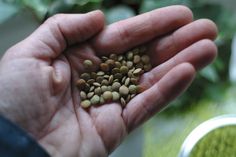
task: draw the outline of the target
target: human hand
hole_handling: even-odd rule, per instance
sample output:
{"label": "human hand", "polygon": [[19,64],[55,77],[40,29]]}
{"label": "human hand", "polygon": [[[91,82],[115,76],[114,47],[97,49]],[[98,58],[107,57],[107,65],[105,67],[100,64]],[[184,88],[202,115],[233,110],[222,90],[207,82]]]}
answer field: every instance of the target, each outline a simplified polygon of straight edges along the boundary
{"label": "human hand", "polygon": [[[102,156],[106,156],[117,147],[130,131],[137,127],[160,110],[179,95],[188,87],[195,75],[195,71],[201,69],[212,61],[216,55],[217,50],[213,40],[216,36],[217,28],[210,20],[198,20],[193,22],[191,11],[184,6],[173,6],[160,9],[122,21],[104,27],[104,18],[102,13],[97,11],[86,14],[65,15],[61,14],[51,17],[30,36],[7,51],[0,63],[0,113],[19,125],[35,137],[44,148],[53,156]],[[96,65],[100,62],[98,56],[115,52],[121,53],[144,43],[148,48],[148,54],[154,67],[151,71],[144,74],[140,82],[147,90],[133,98],[123,110],[118,103],[105,104],[97,107],[92,107],[87,111],[80,107],[79,92],[75,86],[76,81],[84,70],[82,63],[84,59],[91,59]]]}

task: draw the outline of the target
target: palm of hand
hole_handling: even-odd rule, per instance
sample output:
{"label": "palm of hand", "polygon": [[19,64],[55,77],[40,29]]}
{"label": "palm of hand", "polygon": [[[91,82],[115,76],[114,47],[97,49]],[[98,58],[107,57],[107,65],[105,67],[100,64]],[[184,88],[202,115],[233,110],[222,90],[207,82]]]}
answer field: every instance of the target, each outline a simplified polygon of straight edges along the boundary
{"label": "palm of hand", "polygon": [[[78,19],[72,16],[69,19],[71,30],[65,29],[68,28],[66,22],[62,23],[63,17],[57,17],[48,21],[45,25],[49,25],[49,29],[43,26],[28,39],[28,43],[38,43],[33,47],[29,44],[25,45],[26,41],[10,49],[3,59],[0,74],[6,75],[5,84],[10,84],[16,81],[19,88],[13,88],[7,92],[2,92],[3,97],[10,94],[18,96],[10,102],[16,106],[12,111],[17,111],[17,115],[10,114],[8,117],[19,124],[36,137],[52,156],[107,156],[123,139],[129,132],[155,113],[184,90],[188,86],[192,79],[195,72],[193,68],[198,69],[209,63],[214,58],[216,50],[213,43],[208,40],[201,40],[206,38],[213,39],[216,33],[214,26],[208,21],[201,22],[211,31],[203,31],[181,41],[174,40],[180,43],[174,43],[172,34],[165,37],[157,38],[158,35],[163,35],[163,32],[170,32],[192,21],[190,12],[185,8],[181,7],[171,8],[167,9],[161,9],[145,15],[147,17],[156,15],[166,12],[173,15],[180,11],[184,12],[184,15],[177,15],[158,28],[152,26],[158,19],[152,21],[150,25],[144,21],[139,21],[144,17],[128,20],[125,22],[112,25],[93,38],[94,34],[101,30],[103,26],[103,18],[100,12],[83,15]],[[97,56],[102,55],[106,55],[115,50],[119,53],[129,49],[137,45],[149,41],[150,56],[154,58],[151,63],[155,66],[161,64],[149,72],[143,75],[141,82],[148,90],[137,96],[131,101],[124,110],[116,103],[107,104],[97,107],[91,107],[88,111],[81,108],[79,94],[74,84],[84,70],[82,61],[89,58],[98,64],[99,60]],[[180,38],[184,31],[188,31],[200,23],[196,23],[176,31],[175,38]],[[73,23],[72,20],[85,21],[89,21],[83,24]],[[201,46],[207,49],[195,54],[199,51],[195,48]],[[72,45],[65,50],[65,42],[62,40],[66,40],[68,45]],[[41,34],[48,36],[48,39],[44,39]],[[19,52],[15,53],[20,48],[26,49]],[[133,28],[133,22],[137,28]],[[51,23],[57,22],[56,26]],[[198,28],[200,31],[203,26]],[[9,102],[8,99],[4,102]],[[97,21],[94,22],[95,17]],[[60,53],[64,50],[63,54]]]}

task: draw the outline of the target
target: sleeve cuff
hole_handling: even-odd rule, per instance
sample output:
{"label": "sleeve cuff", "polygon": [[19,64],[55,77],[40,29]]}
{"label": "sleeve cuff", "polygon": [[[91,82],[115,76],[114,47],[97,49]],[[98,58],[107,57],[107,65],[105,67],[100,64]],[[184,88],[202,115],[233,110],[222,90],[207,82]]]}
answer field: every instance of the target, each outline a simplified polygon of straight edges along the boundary
{"label": "sleeve cuff", "polygon": [[50,157],[48,153],[29,135],[19,127],[14,124],[8,120],[3,117],[0,116],[0,156],[9,157]]}

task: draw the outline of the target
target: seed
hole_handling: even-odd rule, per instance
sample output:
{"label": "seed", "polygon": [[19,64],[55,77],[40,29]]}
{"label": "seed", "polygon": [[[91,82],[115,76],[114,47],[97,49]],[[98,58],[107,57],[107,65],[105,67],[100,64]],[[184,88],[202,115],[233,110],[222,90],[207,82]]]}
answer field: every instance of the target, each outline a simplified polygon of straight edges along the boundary
{"label": "seed", "polygon": [[100,87],[102,85],[100,83],[94,82],[93,85],[97,87]]}
{"label": "seed", "polygon": [[125,66],[126,66],[126,61],[124,59],[121,64]]}
{"label": "seed", "polygon": [[139,55],[135,55],[133,61],[135,64],[139,63],[141,59]]}
{"label": "seed", "polygon": [[119,82],[119,79],[114,79],[113,82]]}
{"label": "seed", "polygon": [[133,62],[132,61],[128,61],[126,64],[129,69],[133,68]]}
{"label": "seed", "polygon": [[118,68],[122,67],[121,66],[121,63],[117,61],[115,63],[115,67]]}
{"label": "seed", "polygon": [[130,82],[136,85],[137,83],[138,85],[138,79],[136,78],[132,78],[131,77]]}
{"label": "seed", "polygon": [[101,63],[100,65],[100,69],[105,72],[109,71],[110,69],[109,70],[109,65],[105,63]]}
{"label": "seed", "polygon": [[129,60],[133,60],[133,52],[131,51],[130,50],[127,54],[127,59]]}
{"label": "seed", "polygon": [[108,57],[104,56],[101,57],[101,58],[104,63],[106,60],[108,60]]}
{"label": "seed", "polygon": [[86,82],[91,85],[92,84],[96,81],[94,79],[90,79]]}
{"label": "seed", "polygon": [[108,87],[106,86],[101,86],[102,93],[103,92],[104,92],[108,90]]}
{"label": "seed", "polygon": [[127,104],[130,100],[131,98],[131,95],[128,95],[126,98],[125,102],[126,101]]}
{"label": "seed", "polygon": [[83,90],[84,89],[86,85],[86,81],[83,79],[79,79],[76,83],[76,84],[79,89],[79,90]]}
{"label": "seed", "polygon": [[114,82],[112,85],[112,90],[114,91],[118,91],[121,86],[122,85],[118,82]]}
{"label": "seed", "polygon": [[124,106],[126,105],[126,102],[124,98],[122,97],[121,96],[120,101],[123,107]]}
{"label": "seed", "polygon": [[97,74],[97,76],[103,76],[105,73],[102,71],[98,71]]}
{"label": "seed", "polygon": [[127,66],[121,66],[120,71],[123,75],[124,74],[128,73],[128,69],[129,70]]}
{"label": "seed", "polygon": [[133,71],[131,70],[129,70],[128,75],[128,77],[132,78],[133,77],[134,77]]}
{"label": "seed", "polygon": [[135,97],[136,95],[137,94],[132,94],[131,97],[131,99]]}
{"label": "seed", "polygon": [[122,85],[119,89],[119,93],[123,96],[124,96],[128,95],[129,91],[129,90],[126,86]]}
{"label": "seed", "polygon": [[86,69],[90,69],[93,65],[93,62],[90,60],[84,60],[83,64]]}
{"label": "seed", "polygon": [[120,73],[120,69],[118,68],[113,68],[112,70],[112,74],[115,74]]}
{"label": "seed", "polygon": [[97,87],[94,91],[95,94],[97,95],[101,95],[102,91],[103,90],[99,87]]}
{"label": "seed", "polygon": [[130,82],[130,78],[126,78],[125,82],[125,86],[128,86]]}
{"label": "seed", "polygon": [[91,86],[89,91],[91,92],[96,88],[94,86]]}
{"label": "seed", "polygon": [[126,79],[126,76],[124,76],[121,81],[121,83],[125,84],[124,83]]}
{"label": "seed", "polygon": [[85,86],[84,90],[85,92],[89,92],[90,88],[89,84],[86,83]]}
{"label": "seed", "polygon": [[83,91],[81,91],[80,94],[80,98],[83,100],[85,100],[87,97],[85,92]]}
{"label": "seed", "polygon": [[101,83],[103,79],[103,77],[102,76],[98,76],[96,80],[96,82]]}
{"label": "seed", "polygon": [[111,83],[112,85],[113,79],[114,81],[114,76],[112,75],[111,74],[108,81],[110,85]]}
{"label": "seed", "polygon": [[114,76],[115,79],[121,79],[122,78],[122,74],[120,73],[116,73]]}
{"label": "seed", "polygon": [[110,57],[109,58],[113,60],[117,60],[118,58],[119,57],[115,54],[110,54]]}
{"label": "seed", "polygon": [[114,68],[115,66],[115,61],[111,59],[108,59],[105,63],[109,65],[110,68]]}
{"label": "seed", "polygon": [[118,101],[120,98],[120,94],[117,92],[112,92],[112,96],[113,100],[112,98],[113,101]]}
{"label": "seed", "polygon": [[144,70],[146,71],[150,71],[152,67],[152,65],[151,64],[148,64],[144,65]]}
{"label": "seed", "polygon": [[97,74],[95,72],[91,72],[90,74],[91,78],[95,80],[97,78]]}
{"label": "seed", "polygon": [[140,68],[138,68],[134,70],[133,73],[134,75],[138,75],[142,73],[142,69]]}
{"label": "seed", "polygon": [[105,101],[109,101],[112,100],[113,94],[112,96],[112,92],[108,91],[107,91],[103,93],[103,97]]}
{"label": "seed", "polygon": [[89,92],[87,95],[88,100],[89,99],[93,97],[94,93],[95,92]]}
{"label": "seed", "polygon": [[136,64],[135,68],[139,68],[143,69],[143,65],[144,67],[143,63],[139,62],[140,63]]}
{"label": "seed", "polygon": [[103,85],[109,85],[109,84],[108,80],[104,79],[101,83]]}
{"label": "seed", "polygon": [[141,93],[141,92],[145,91],[145,88],[139,85],[137,87],[137,93]]}
{"label": "seed", "polygon": [[104,104],[105,102],[104,98],[102,97],[100,97],[100,104]]}
{"label": "seed", "polygon": [[[149,71],[152,67],[150,63],[150,57],[143,52],[147,51],[146,47],[141,46],[125,53],[126,54],[118,55],[113,53],[108,56],[110,57],[104,56],[101,57],[100,70],[95,72],[89,72],[91,73],[86,72],[81,74],[80,79],[76,83],[76,84],[80,90],[80,97],[82,101],[81,103],[86,100],[90,102],[89,106],[92,104],[99,104],[97,103],[103,104],[107,101],[119,101],[124,106],[137,94],[144,91],[146,89],[139,87],[138,83],[140,76],[145,72]],[[94,65],[93,61],[86,59],[83,63],[85,69],[88,69]]]}
{"label": "seed", "polygon": [[94,95],[90,100],[92,105],[93,104],[94,105],[99,103],[100,101],[100,97],[98,95]]}
{"label": "seed", "polygon": [[110,86],[108,86],[107,89],[107,91],[112,91],[112,87]]}
{"label": "seed", "polygon": [[89,100],[85,100],[81,102],[81,106],[84,108],[87,108],[91,106],[91,102]]}
{"label": "seed", "polygon": [[90,74],[88,73],[83,73],[83,75],[82,73],[80,77],[82,78],[80,79],[84,79],[86,81],[90,79]]}
{"label": "seed", "polygon": [[134,54],[138,54],[139,52],[139,48],[136,48],[132,50]]}
{"label": "seed", "polygon": [[122,61],[123,60],[123,56],[121,55],[118,56],[118,61]]}
{"label": "seed", "polygon": [[102,76],[106,79],[110,79],[108,78],[111,76],[107,75]]}
{"label": "seed", "polygon": [[141,58],[142,62],[146,64],[148,64],[150,61],[150,57],[147,55],[143,55]]}
{"label": "seed", "polygon": [[133,85],[130,85],[129,88],[129,92],[132,94],[136,94],[137,92],[137,86]]}

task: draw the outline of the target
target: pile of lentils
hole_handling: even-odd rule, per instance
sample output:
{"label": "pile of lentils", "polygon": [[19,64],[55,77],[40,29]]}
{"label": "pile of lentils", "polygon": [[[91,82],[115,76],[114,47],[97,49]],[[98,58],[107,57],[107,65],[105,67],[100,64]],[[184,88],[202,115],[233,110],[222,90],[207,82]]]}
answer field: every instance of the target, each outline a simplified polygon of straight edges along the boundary
{"label": "pile of lentils", "polygon": [[[136,48],[125,53],[120,55],[116,54],[111,54],[108,56],[101,56],[101,62],[97,71],[95,71],[82,73],[76,83],[77,86],[80,91],[81,105],[84,108],[88,108],[92,105],[99,105],[110,102],[119,102],[124,108],[127,103],[139,93],[142,91],[142,90],[138,84],[141,75],[147,71],[151,70],[152,66],[151,65],[149,56],[145,54],[147,48],[143,47],[139,47],[141,48]],[[93,66],[93,62],[90,60],[84,60],[83,64],[86,70]]]}

